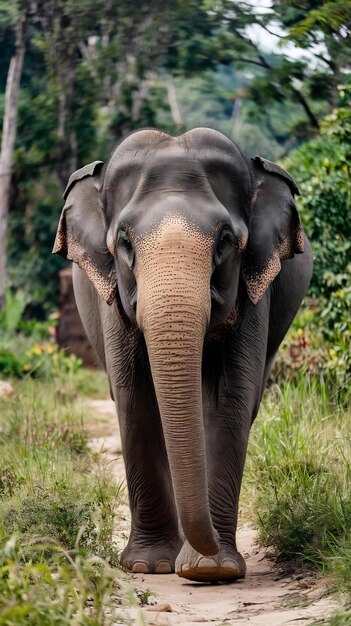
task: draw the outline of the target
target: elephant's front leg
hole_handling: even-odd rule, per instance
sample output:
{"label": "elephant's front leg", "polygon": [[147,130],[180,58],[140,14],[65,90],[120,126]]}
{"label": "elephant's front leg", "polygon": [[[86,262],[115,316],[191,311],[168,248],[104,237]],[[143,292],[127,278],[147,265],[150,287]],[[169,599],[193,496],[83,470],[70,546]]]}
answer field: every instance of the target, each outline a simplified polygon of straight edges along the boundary
{"label": "elephant's front leg", "polygon": [[133,376],[133,381],[129,388],[118,389],[118,409],[131,513],[131,533],[128,543],[121,556],[121,564],[130,571],[140,573],[169,573],[174,572],[176,558],[181,546],[176,509],[174,501],[173,490],[159,413],[152,383],[148,372],[142,371],[143,366],[136,364]]}
{"label": "elephant's front leg", "polygon": [[230,581],[244,577],[246,570],[245,561],[237,549],[236,542],[236,533],[239,497],[247,444],[248,432],[248,425],[242,423],[241,418],[236,421],[233,417],[230,424],[225,416],[221,413],[212,409],[207,416],[207,461],[209,480],[209,491],[211,515],[213,523],[220,536],[220,549],[217,555],[209,557],[204,557],[193,549],[186,540],[176,562],[176,571],[179,576],[196,581]]}
{"label": "elephant's front leg", "polygon": [[[233,350],[233,344],[229,358],[223,357],[216,364],[221,348],[216,346],[214,351],[207,356],[211,364],[207,369],[205,362],[203,393],[205,433],[210,505],[212,521],[220,536],[220,550],[216,556],[204,557],[193,549],[188,542],[184,544],[176,562],[176,572],[179,576],[196,581],[231,581],[245,576],[246,568],[245,561],[237,549],[236,540],[237,519],[241,484],[245,461],[250,426],[259,404],[261,386],[259,381],[263,372],[264,362],[259,358],[250,365],[243,365],[240,360],[241,349],[237,344]],[[246,342],[246,352],[250,351]]]}

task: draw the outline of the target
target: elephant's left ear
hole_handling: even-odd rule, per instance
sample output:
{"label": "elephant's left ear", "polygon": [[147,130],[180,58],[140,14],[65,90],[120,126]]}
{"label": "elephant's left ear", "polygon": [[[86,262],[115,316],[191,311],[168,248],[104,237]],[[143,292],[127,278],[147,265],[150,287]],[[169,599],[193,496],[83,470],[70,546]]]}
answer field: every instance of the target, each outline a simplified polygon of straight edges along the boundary
{"label": "elephant's left ear", "polygon": [[255,181],[255,187],[251,203],[251,215],[249,227],[249,238],[243,262],[243,273],[249,297],[254,304],[259,301],[268,287],[281,270],[281,261],[288,259],[304,251],[304,241],[302,228],[294,200],[294,195],[299,195],[299,190],[291,175],[278,165],[261,157],[255,156],[252,160]]}
{"label": "elephant's left ear", "polygon": [[86,273],[98,292],[109,305],[113,302],[117,287],[117,283],[113,257],[107,247],[106,240],[107,231],[100,193],[101,181],[101,173],[103,162],[97,161],[78,170],[71,175],[64,194],[65,204],[61,214],[53,249],[53,253],[57,253],[79,265]]}

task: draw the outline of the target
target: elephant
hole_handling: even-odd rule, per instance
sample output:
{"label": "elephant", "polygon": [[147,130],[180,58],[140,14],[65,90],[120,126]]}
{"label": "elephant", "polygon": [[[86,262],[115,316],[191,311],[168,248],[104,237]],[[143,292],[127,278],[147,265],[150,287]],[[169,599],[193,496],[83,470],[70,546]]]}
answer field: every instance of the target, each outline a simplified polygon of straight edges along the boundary
{"label": "elephant", "polygon": [[118,145],[106,164],[97,160],[72,174],[64,194],[65,203],[59,222],[53,251],[73,261],[73,284],[78,310],[90,341],[106,371],[119,421],[131,513],[131,536],[120,558],[123,567],[135,573],[176,573],[183,578],[201,582],[232,581],[245,576],[246,564],[236,545],[238,502],[250,428],[257,414],[274,356],[297,312],[308,287],[312,271],[311,247],[302,229],[294,198],[299,192],[292,176],[278,165],[259,156],[246,158],[232,140],[211,128],[195,128],[179,136],[171,136],[157,129],[141,129],[131,134]]}

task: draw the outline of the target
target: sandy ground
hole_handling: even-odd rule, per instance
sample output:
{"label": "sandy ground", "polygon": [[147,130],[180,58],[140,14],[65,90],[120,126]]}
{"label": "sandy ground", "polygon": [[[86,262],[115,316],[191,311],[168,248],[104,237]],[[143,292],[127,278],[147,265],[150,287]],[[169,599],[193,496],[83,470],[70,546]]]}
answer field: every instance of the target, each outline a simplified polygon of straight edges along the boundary
{"label": "sandy ground", "polygon": [[[201,624],[205,626],[262,626],[309,625],[318,620],[324,619],[338,608],[335,599],[328,597],[325,582],[314,576],[297,575],[283,576],[272,566],[272,562],[267,559],[264,550],[258,547],[255,541],[256,532],[252,527],[245,525],[238,530],[238,546],[247,561],[247,574],[245,579],[229,584],[203,584],[187,582],[175,575],[133,575],[135,588],[144,591],[149,603],[142,608],[123,609],[120,613],[121,621],[117,623],[165,626],[191,626]],[[90,447],[95,452],[102,452],[102,458],[108,463],[119,483],[125,479],[120,439],[114,404],[109,400],[91,400],[88,408],[96,413],[96,426],[91,433]],[[121,550],[125,545],[129,530],[129,510],[127,498],[120,510],[120,521],[118,525],[118,543]]]}

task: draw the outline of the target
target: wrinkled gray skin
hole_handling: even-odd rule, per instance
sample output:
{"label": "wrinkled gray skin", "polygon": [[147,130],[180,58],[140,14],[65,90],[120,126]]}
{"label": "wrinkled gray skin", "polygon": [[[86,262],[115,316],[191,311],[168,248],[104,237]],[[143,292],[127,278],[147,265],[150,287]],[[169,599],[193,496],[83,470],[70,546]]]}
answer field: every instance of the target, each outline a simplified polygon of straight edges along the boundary
{"label": "wrinkled gray skin", "polygon": [[311,248],[301,228],[294,201],[297,186],[283,169],[261,158],[247,160],[230,140],[214,130],[199,128],[174,138],[154,130],[142,130],[131,135],[118,146],[106,167],[98,161],[72,175],[65,193],[66,201],[53,250],[74,261],[74,290],[79,311],[89,338],[107,372],[119,418],[132,517],[131,536],[120,560],[128,570],[147,573],[176,571],[182,577],[201,581],[232,580],[245,576],[245,564],[235,545],[239,494],[250,427],[256,416],[274,355],[291,324],[309,284],[312,269]]}

